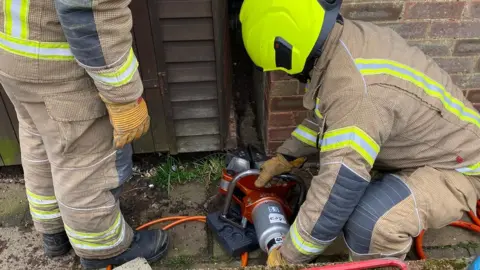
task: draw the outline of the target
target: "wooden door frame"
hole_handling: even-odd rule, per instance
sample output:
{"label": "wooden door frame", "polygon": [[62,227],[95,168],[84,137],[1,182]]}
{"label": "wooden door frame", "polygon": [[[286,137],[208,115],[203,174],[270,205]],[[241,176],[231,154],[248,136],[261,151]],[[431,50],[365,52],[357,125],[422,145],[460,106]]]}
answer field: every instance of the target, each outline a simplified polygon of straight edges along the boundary
{"label": "wooden door frame", "polygon": [[[167,72],[164,53],[162,33],[160,23],[156,11],[158,10],[155,0],[137,0],[132,2],[134,17],[135,22],[134,27],[135,36],[141,35],[153,47],[147,49],[148,45],[136,43],[137,47],[139,51],[143,49],[149,51],[150,57],[154,58],[155,66],[149,66],[148,70],[156,75],[150,74],[148,79],[144,80],[144,88],[157,89],[159,93],[160,104],[149,104],[149,107],[156,106],[160,106],[164,115],[151,115],[152,119],[158,122],[164,129],[167,140],[168,149],[170,154],[178,154],[177,148],[176,135],[173,119],[173,113],[167,79]],[[139,59],[140,65],[142,65],[141,59]],[[159,117],[164,119],[155,119]]]}

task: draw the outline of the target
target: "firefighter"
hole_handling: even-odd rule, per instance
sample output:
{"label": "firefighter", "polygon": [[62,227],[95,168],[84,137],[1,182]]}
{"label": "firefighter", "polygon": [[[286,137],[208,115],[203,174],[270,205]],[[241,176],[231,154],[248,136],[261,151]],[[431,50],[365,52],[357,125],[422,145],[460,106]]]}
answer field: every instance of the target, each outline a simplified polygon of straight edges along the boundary
{"label": "firefighter", "polygon": [[[475,211],[480,188],[480,115],[444,70],[417,48],[409,46],[406,41],[391,29],[380,27],[371,23],[344,19],[340,13],[341,0],[290,0],[267,1],[244,0],[240,15],[244,45],[254,64],[265,71],[281,70],[308,84],[302,104],[311,113],[276,151],[276,155],[264,164],[256,185],[262,187],[275,175],[288,172],[304,163],[307,156],[319,153],[320,172],[313,178],[307,197],[282,246],[269,254],[268,266],[310,262],[323,252],[342,232],[353,260],[383,257],[396,257],[404,259],[412,244],[413,239],[424,229],[443,227],[461,218],[465,211]],[[375,177],[370,176],[373,170],[382,172]]]}
{"label": "firefighter", "polygon": [[141,256],[152,262],[165,256],[169,238],[163,230],[133,231],[121,213],[118,198],[123,183],[132,176],[132,141],[138,139],[149,129],[150,121],[146,103],[142,98],[143,87],[138,70],[138,62],[132,49],[132,17],[128,6],[131,0],[4,0],[0,20],[0,82],[14,105],[19,122],[19,132],[22,162],[30,210],[36,230],[43,234],[44,251],[47,256],[59,256],[65,254],[73,247],[85,269],[103,268],[109,265],[118,265]]}

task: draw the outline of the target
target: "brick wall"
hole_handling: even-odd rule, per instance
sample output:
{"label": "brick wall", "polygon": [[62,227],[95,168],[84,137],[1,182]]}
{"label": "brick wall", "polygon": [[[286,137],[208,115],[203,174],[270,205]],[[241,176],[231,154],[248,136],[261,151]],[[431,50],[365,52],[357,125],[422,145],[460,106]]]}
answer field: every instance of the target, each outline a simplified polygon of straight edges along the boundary
{"label": "brick wall", "polygon": [[[411,1],[385,0],[381,1],[369,0],[344,0],[342,14],[347,18],[374,22],[379,25],[390,27],[408,40],[411,45],[417,46],[427,54],[435,59],[440,66],[450,73],[455,83],[464,90],[469,99],[480,109],[480,0],[454,1]],[[272,154],[282,141],[289,137],[296,125],[300,123],[307,113],[302,106],[302,94],[304,86],[296,80],[291,79],[282,72],[266,73],[265,80],[264,95],[265,101],[263,109],[264,116],[260,121],[266,151]]]}

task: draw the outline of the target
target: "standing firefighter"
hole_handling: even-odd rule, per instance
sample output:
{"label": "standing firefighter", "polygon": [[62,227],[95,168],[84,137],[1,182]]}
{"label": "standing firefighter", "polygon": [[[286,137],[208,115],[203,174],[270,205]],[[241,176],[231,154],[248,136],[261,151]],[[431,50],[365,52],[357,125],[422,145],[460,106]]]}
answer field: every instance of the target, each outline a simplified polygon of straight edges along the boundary
{"label": "standing firefighter", "polygon": [[[388,28],[382,28],[370,23],[348,20],[339,15],[341,0],[244,0],[240,16],[245,47],[254,63],[265,71],[282,70],[308,83],[303,105],[312,113],[277,150],[277,155],[265,163],[256,185],[263,186],[274,176],[300,166],[308,155],[320,152],[320,169],[318,175],[314,177],[306,199],[282,246],[269,254],[268,265],[309,262],[324,251],[342,232],[354,260],[391,256],[404,259],[412,244],[412,239],[425,229],[443,227],[460,218],[465,211],[475,211],[480,189],[480,116],[446,72],[417,48],[408,46],[405,40]],[[383,171],[382,176],[371,179],[371,168]]]}
{"label": "standing firefighter", "polygon": [[167,234],[160,230],[134,232],[124,219],[120,211],[118,198],[122,185],[132,174],[132,148],[130,143],[144,134],[148,129],[150,120],[145,102],[142,98],[143,86],[137,69],[138,63],[132,49],[130,0],[2,0],[0,34],[0,81],[15,107],[18,118],[22,160],[30,209],[36,229],[43,234],[44,248],[47,256],[56,256],[66,254],[72,246],[85,268],[102,268],[110,264],[117,265],[139,257],[154,261],[165,255],[168,241]]}

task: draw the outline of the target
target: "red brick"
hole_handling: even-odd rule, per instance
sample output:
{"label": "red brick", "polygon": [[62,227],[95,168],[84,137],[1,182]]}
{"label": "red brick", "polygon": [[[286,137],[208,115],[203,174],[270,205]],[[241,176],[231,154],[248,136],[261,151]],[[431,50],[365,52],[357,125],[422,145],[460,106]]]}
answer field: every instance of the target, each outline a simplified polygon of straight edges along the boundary
{"label": "red brick", "polygon": [[432,23],[430,34],[431,37],[438,38],[477,38],[480,34],[480,22],[438,22]]}
{"label": "red brick", "polygon": [[480,40],[459,40],[461,41],[457,41],[454,48],[453,55],[460,56],[465,56],[474,55],[476,56],[480,54]]}
{"label": "red brick", "polygon": [[299,93],[299,81],[297,80],[286,80],[282,81],[275,81],[271,82],[270,89],[270,94],[272,97],[275,96],[289,96],[298,95]]}
{"label": "red brick", "polygon": [[480,18],[480,1],[474,1],[470,2],[470,0],[467,4],[467,7],[465,13],[465,17],[474,19],[477,18],[477,19]]}
{"label": "red brick", "polygon": [[288,127],[295,126],[294,115],[292,112],[287,112],[285,113],[270,113],[269,118],[269,126],[272,127]]}
{"label": "red brick", "polygon": [[304,110],[303,103],[303,96],[293,96],[289,97],[274,97],[271,99],[270,106],[270,110],[273,112],[280,112],[285,111],[283,112],[296,111],[300,111]]}
{"label": "red brick", "polygon": [[274,72],[269,72],[270,81],[274,81],[289,80],[295,80],[295,79],[291,77],[288,73],[281,71],[272,71]]}
{"label": "red brick", "polygon": [[472,89],[468,91],[467,99],[471,101],[473,103],[480,103],[480,89]]}
{"label": "red brick", "polygon": [[453,75],[451,76],[454,83],[459,87],[463,89],[480,89],[480,74],[474,74],[470,75]]}
{"label": "red brick", "polygon": [[267,147],[267,153],[269,156],[273,156],[278,148],[279,147],[282,145],[283,141],[269,141]]}
{"label": "red brick", "polygon": [[474,69],[475,65],[475,63],[474,59],[470,58],[448,57],[450,58],[436,58],[434,59],[440,67],[449,73],[453,74],[456,73],[466,73],[470,72]]}
{"label": "red brick", "polygon": [[355,20],[370,21],[394,21],[399,19],[401,15],[403,7],[403,3],[358,3],[354,4],[346,4],[342,6],[342,13],[346,18]]}
{"label": "red brick", "polygon": [[449,40],[433,40],[427,41],[423,40],[421,41],[408,41],[409,45],[418,47],[421,50],[427,55],[432,56],[430,57],[439,56],[446,56],[450,55],[450,49],[453,43]]}
{"label": "red brick", "polygon": [[288,127],[284,128],[269,128],[268,131],[268,135],[269,141],[283,141],[290,137],[295,127]]}
{"label": "red brick", "polygon": [[404,18],[407,19],[458,19],[461,17],[463,10],[465,6],[465,2],[440,2],[436,1],[434,2],[415,2],[407,3],[405,7],[405,13]]}
{"label": "red brick", "polygon": [[300,112],[295,112],[294,115],[295,119],[294,120],[296,125],[298,125],[302,123],[304,119],[308,116],[309,112],[310,111],[304,111]]}
{"label": "red brick", "polygon": [[378,25],[389,27],[395,31],[401,36],[406,39],[418,39],[423,38],[426,36],[427,30],[429,24],[425,22],[408,22],[404,23],[382,23]]}

